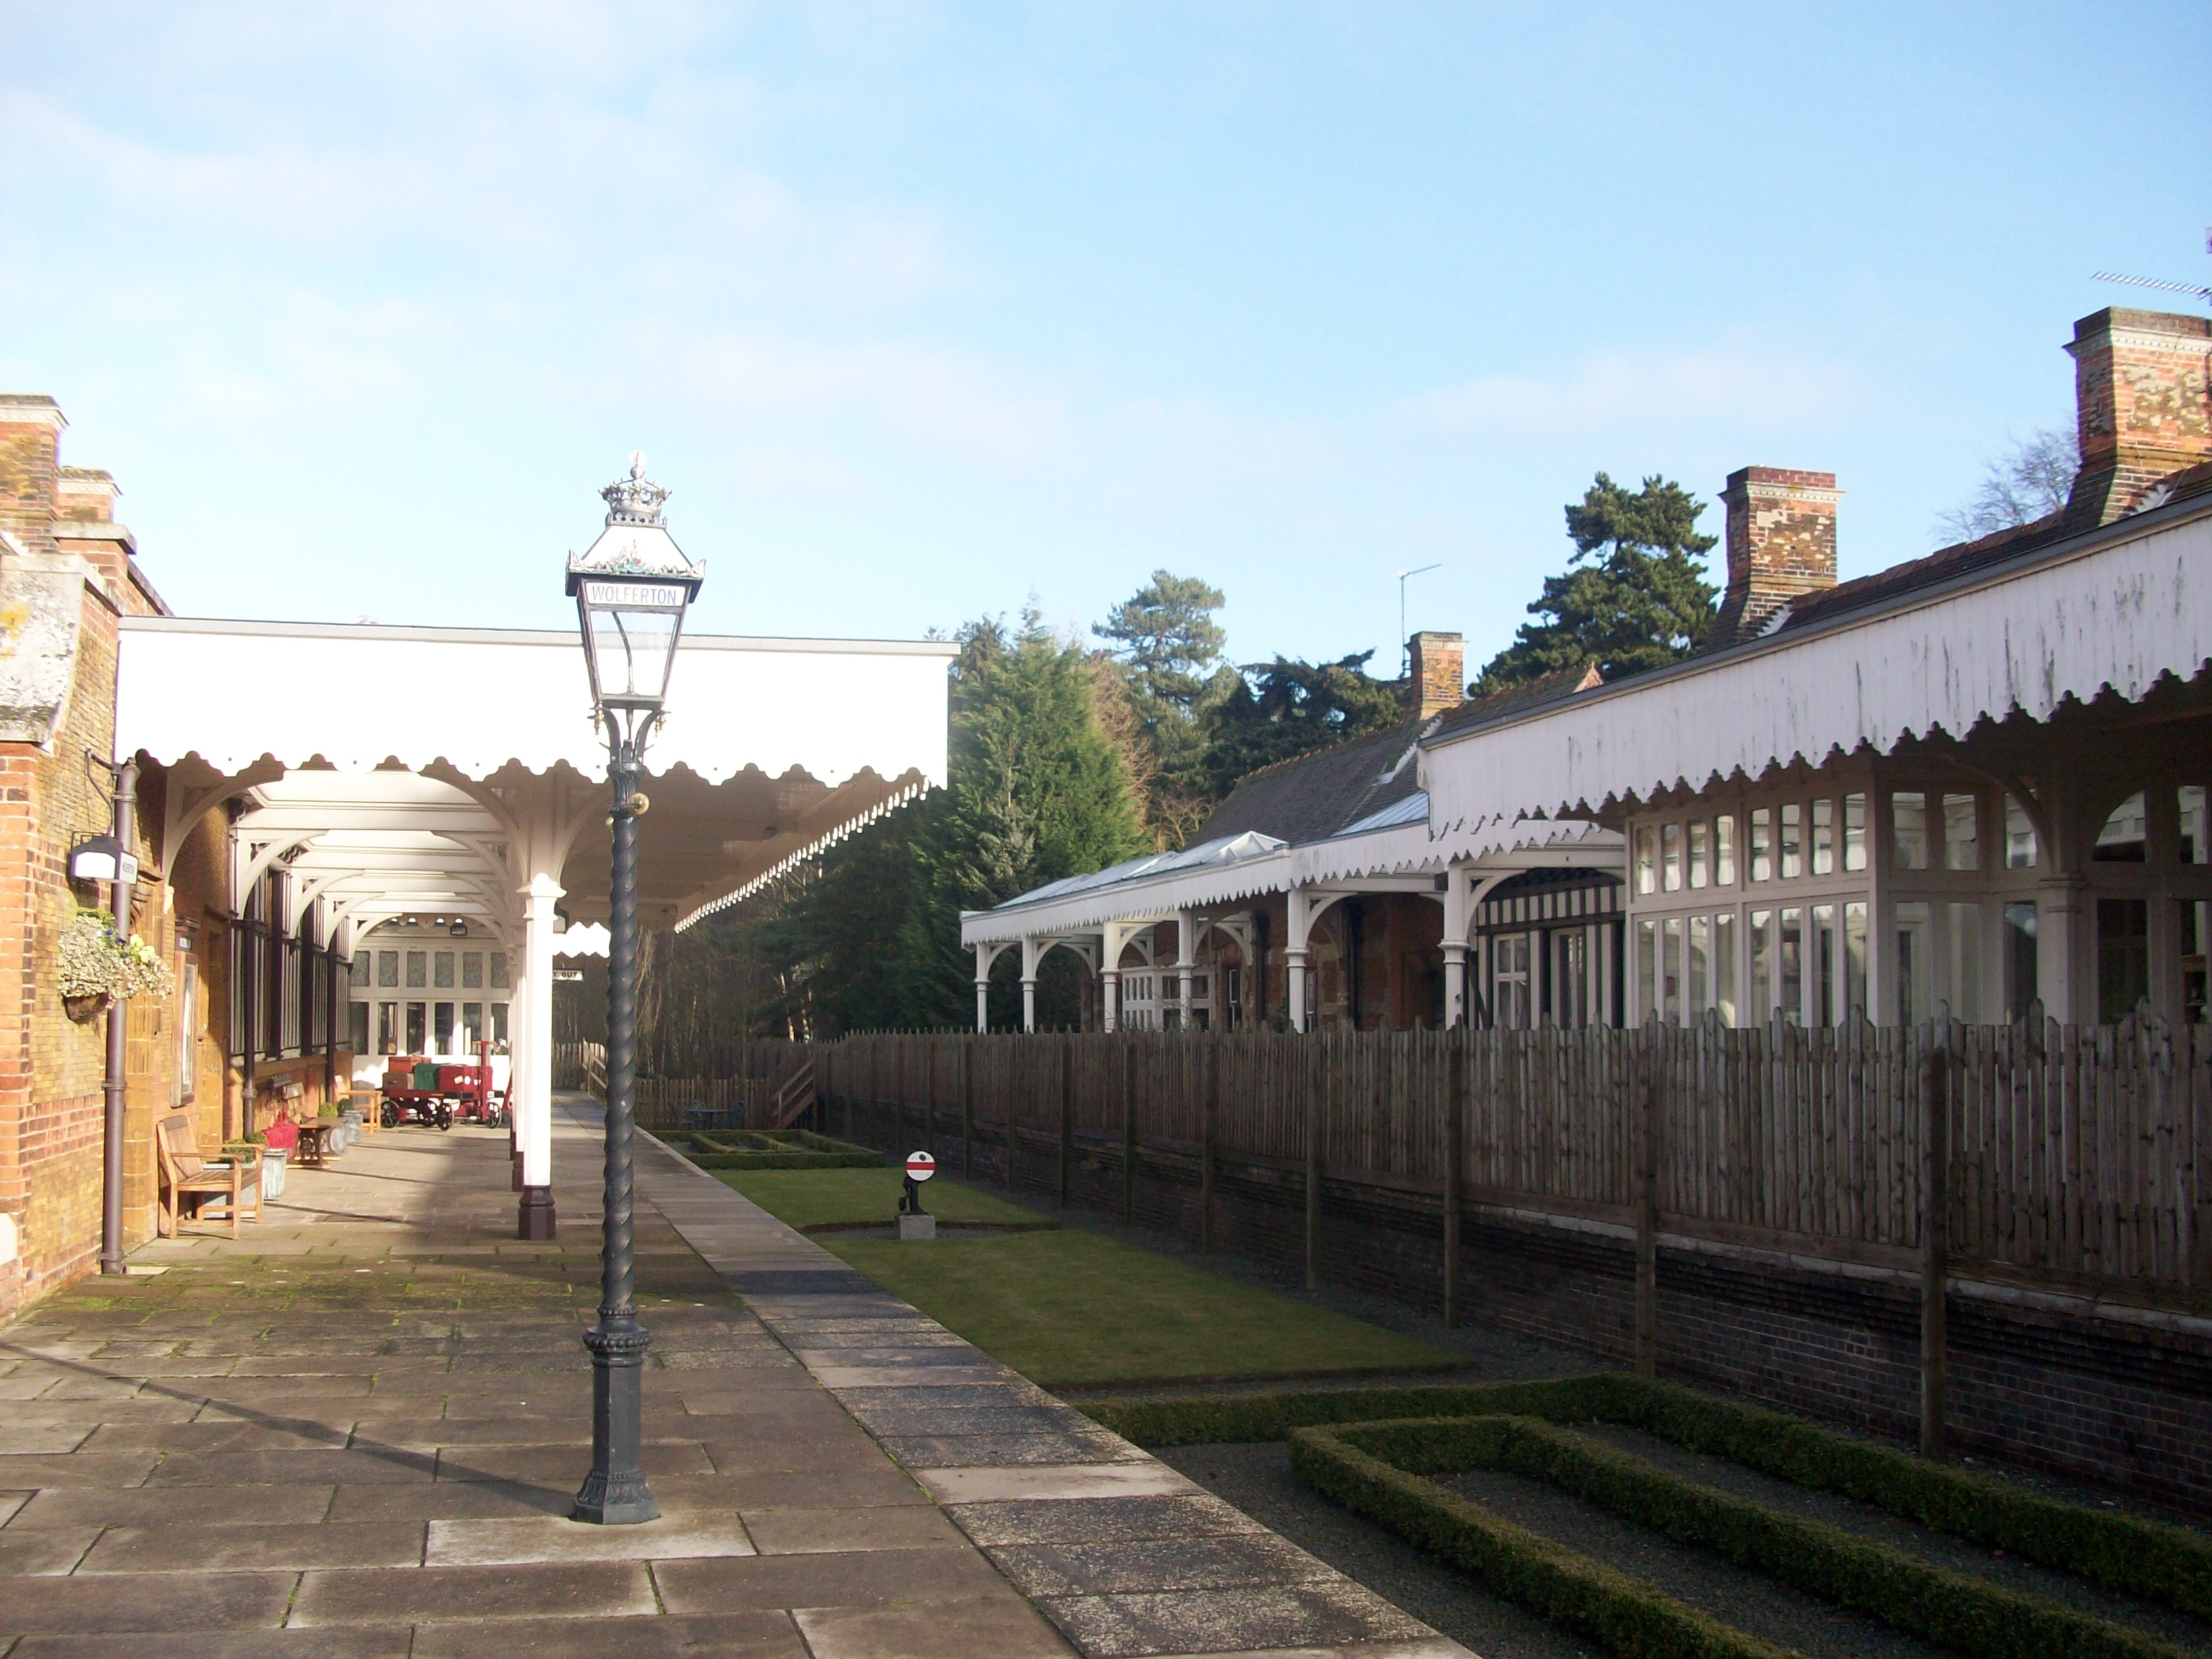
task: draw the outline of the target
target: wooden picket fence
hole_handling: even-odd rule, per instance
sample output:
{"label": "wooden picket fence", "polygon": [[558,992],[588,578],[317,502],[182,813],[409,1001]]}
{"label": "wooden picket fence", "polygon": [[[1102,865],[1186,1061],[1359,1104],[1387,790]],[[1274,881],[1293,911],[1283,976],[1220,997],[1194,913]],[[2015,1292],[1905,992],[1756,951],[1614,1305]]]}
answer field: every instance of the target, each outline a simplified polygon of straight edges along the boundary
{"label": "wooden picket fence", "polygon": [[2145,1011],[2118,1026],[2072,1027],[2034,1017],[2010,1026],[1679,1028],[1290,1034],[872,1035],[813,1046],[815,1073],[831,1127],[863,1134],[888,1111],[900,1132],[1074,1156],[1125,1159],[1131,1181],[1146,1152],[1200,1158],[1209,1191],[1216,1167],[1240,1164],[1436,1198],[1454,1231],[1462,1210],[1490,1207],[1880,1267],[1970,1272],[2195,1304],[2212,1291],[2212,1028],[2158,1021]]}

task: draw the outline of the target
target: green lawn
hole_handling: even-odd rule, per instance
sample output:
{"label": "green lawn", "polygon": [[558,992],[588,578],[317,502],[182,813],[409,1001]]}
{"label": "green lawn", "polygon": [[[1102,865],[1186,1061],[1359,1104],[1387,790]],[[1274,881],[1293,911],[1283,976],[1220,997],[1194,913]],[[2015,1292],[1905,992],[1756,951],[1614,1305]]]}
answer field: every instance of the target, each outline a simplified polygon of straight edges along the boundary
{"label": "green lawn", "polygon": [[1452,1356],[1417,1340],[1215,1274],[1173,1258],[1083,1231],[1066,1231],[921,1243],[825,1237],[824,1245],[883,1285],[1014,1369],[1048,1388],[1152,1379],[1310,1375],[1336,1370],[1402,1370],[1454,1365]]}
{"label": "green lawn", "polygon": [[[890,1224],[896,1212],[903,1178],[898,1169],[882,1167],[802,1170],[714,1170],[718,1177],[789,1225],[800,1228],[827,1223],[874,1222]],[[941,1176],[923,1185],[924,1205],[932,1212],[948,1221],[1039,1223],[1038,1213],[959,1185]]]}

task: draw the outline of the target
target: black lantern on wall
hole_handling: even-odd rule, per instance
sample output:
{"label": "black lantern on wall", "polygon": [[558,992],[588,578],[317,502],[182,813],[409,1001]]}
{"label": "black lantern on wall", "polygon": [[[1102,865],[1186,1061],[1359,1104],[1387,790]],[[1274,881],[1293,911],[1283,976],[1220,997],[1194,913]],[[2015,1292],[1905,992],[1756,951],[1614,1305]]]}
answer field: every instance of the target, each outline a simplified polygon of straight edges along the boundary
{"label": "black lantern on wall", "polygon": [[644,750],[665,710],[667,688],[685,611],[703,579],[703,568],[685,557],[668,533],[660,511],[669,492],[645,478],[643,455],[633,455],[629,475],[601,492],[610,507],[604,532],[588,551],[569,558],[567,591],[575,600],[592,694],[593,716],[609,744],[612,853],[609,925],[609,991],[601,1299],[598,1323],[584,1339],[594,1366],[593,1463],[574,1504],[574,1518],[611,1525],[653,1520],[659,1512],[641,1468],[641,1371],[651,1336],[635,1318],[633,1174],[637,955],[637,818],[646,802],[637,787]]}

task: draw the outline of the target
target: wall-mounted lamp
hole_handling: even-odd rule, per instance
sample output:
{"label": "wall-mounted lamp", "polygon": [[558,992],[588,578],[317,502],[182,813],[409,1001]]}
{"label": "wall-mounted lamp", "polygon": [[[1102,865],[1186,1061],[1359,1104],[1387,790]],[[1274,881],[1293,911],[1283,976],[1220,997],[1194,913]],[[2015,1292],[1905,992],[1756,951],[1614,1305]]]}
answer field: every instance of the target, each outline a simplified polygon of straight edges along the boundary
{"label": "wall-mounted lamp", "polygon": [[69,854],[68,865],[70,878],[76,881],[132,884],[137,880],[139,867],[136,855],[124,850],[120,839],[112,834],[93,836],[73,845]]}
{"label": "wall-mounted lamp", "polygon": [[456,919],[451,923],[448,930],[451,936],[459,938],[467,936],[469,930],[467,922],[464,920]]}

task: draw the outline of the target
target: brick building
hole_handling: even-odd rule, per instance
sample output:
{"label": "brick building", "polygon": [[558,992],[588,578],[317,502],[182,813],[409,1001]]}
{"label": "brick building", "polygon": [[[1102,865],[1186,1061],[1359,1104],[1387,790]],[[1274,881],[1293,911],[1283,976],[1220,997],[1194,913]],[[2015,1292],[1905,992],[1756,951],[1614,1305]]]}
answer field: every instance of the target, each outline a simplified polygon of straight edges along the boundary
{"label": "brick building", "polygon": [[[106,892],[68,879],[68,852],[77,841],[111,829],[119,618],[166,614],[167,607],[137,566],[132,534],[114,519],[117,490],[108,473],[60,465],[64,415],[50,397],[0,395],[0,981],[11,988],[0,1001],[0,1312],[91,1267],[100,1245],[105,1016],[80,1025],[68,1018],[55,988],[58,940],[81,907],[105,907]],[[125,1229],[133,1242],[151,1232],[154,1198],[149,1133],[153,1109],[209,1093],[195,1085],[203,1066],[218,1097],[221,1055],[185,1019],[185,1004],[140,1001],[129,1006]],[[178,968],[186,965],[210,872],[204,855],[176,890],[140,884],[137,930]],[[190,1012],[204,1019],[209,994],[202,989]],[[141,799],[140,821],[160,805]]]}
{"label": "brick building", "polygon": [[1750,465],[1725,480],[1727,584],[1713,633],[1688,660],[1607,684],[1571,672],[1474,704],[1458,702],[1458,636],[1424,634],[1413,640],[1415,707],[1404,726],[1258,774],[1238,788],[1188,848],[1057,883],[963,920],[981,988],[1000,956],[1018,951],[1025,990],[1047,952],[1066,949],[1091,969],[1097,1024],[1225,1023],[1279,1016],[1294,1025],[1577,1024],[1718,1018],[1725,1024],[1915,1024],[1942,1006],[1969,1022],[2010,1021],[2035,1003],[2065,1021],[2114,1023],[2144,999],[2166,1018],[2205,1018],[2212,910],[2212,619],[2201,576],[2212,511],[2212,325],[2201,318],[2112,308],[2079,320],[2073,340],[2081,465],[2066,507],[2041,520],[1838,582],[1837,478],[1825,471]]}

